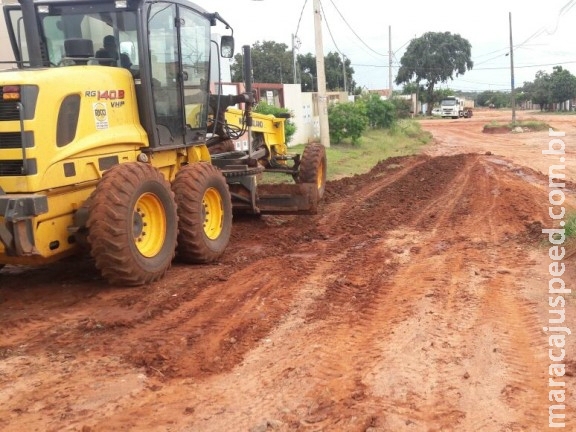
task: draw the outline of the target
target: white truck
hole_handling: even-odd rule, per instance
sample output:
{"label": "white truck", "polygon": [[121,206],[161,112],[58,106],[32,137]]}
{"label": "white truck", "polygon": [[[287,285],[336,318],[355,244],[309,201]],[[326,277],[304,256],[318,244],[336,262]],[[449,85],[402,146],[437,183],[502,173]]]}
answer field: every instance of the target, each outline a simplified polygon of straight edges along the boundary
{"label": "white truck", "polygon": [[441,114],[442,118],[451,118],[456,119],[461,117],[468,118],[472,117],[474,102],[473,100],[467,100],[467,99],[454,96],[447,96],[442,100],[440,104]]}

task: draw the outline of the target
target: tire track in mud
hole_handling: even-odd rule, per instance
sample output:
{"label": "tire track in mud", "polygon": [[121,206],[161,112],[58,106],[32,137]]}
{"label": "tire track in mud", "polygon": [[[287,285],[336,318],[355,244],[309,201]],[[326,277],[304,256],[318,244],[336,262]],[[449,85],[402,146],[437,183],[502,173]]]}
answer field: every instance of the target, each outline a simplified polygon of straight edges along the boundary
{"label": "tire track in mud", "polygon": [[[527,258],[521,254],[511,259],[494,249],[509,235],[523,230],[527,214],[517,213],[507,217],[514,224],[480,223],[492,218],[490,211],[506,202],[514,201],[516,190],[502,196],[498,192],[498,180],[486,179],[485,165],[476,157],[470,157],[464,169],[455,179],[460,181],[456,190],[448,189],[438,203],[443,203],[442,207],[429,206],[429,212],[412,218],[411,233],[399,235],[401,255],[409,251],[417,251],[417,256],[405,258],[408,265],[397,264],[386,282],[376,280],[382,268],[375,264],[362,266],[346,255],[339,265],[333,266],[331,273],[338,283],[330,285],[322,305],[331,304],[331,313],[315,310],[326,323],[317,333],[320,339],[331,340],[314,357],[317,384],[311,393],[343,394],[340,398],[320,401],[318,405],[324,413],[331,406],[321,426],[341,427],[344,418],[351,418],[352,412],[362,412],[374,423],[391,427],[402,427],[407,417],[416,425],[443,428],[477,426],[477,419],[467,413],[474,413],[477,390],[484,392],[485,412],[494,412],[493,424],[507,424],[511,406],[501,406],[503,389],[482,385],[484,371],[483,358],[475,356],[474,340],[484,337],[481,330],[484,319],[481,308],[488,290],[485,279],[499,281],[497,273]],[[392,383],[404,389],[400,399],[376,392],[383,400],[363,405],[361,395],[370,389],[358,392],[358,383],[381,388],[380,380],[390,385],[389,365],[403,363],[412,373]],[[492,360],[500,374],[508,374],[514,382],[515,376],[533,372],[516,366],[524,361],[535,364],[542,349],[523,352],[525,359],[499,357]],[[370,251],[359,259],[371,263],[386,262],[380,249],[386,247],[385,242],[362,246]],[[515,329],[534,328],[534,317],[529,310],[515,309]],[[392,356],[387,360],[380,361],[372,378],[360,375],[358,370],[370,370],[371,362],[385,354]],[[434,216],[436,231],[420,232],[422,217]],[[535,408],[535,403],[517,413],[519,420],[529,426],[535,419],[526,413]],[[472,201],[476,199],[484,204],[471,212],[461,212],[463,200]],[[360,273],[376,275],[363,284],[354,284],[354,276],[359,277]],[[535,384],[527,399],[542,391],[544,379]],[[427,354],[416,354],[417,363],[411,362],[408,351],[418,348]],[[422,392],[420,378],[429,376],[435,377]],[[354,308],[356,298],[364,296],[368,297],[360,310]],[[471,246],[462,233],[473,233],[475,237]],[[518,336],[516,331],[502,339],[507,343]],[[406,240],[411,234],[418,237],[417,246]],[[465,394],[461,394],[463,382],[471,382]],[[435,329],[434,333],[418,332],[420,328]],[[382,329],[393,329],[392,344],[388,332]],[[392,242],[391,251],[400,247]],[[336,340],[343,341],[338,346],[333,345]],[[425,273],[427,283],[421,283]],[[362,353],[361,359],[353,353]],[[432,371],[423,365],[431,365]]]}
{"label": "tire track in mud", "polygon": [[[468,156],[439,189],[443,198],[429,197],[443,206],[421,205],[422,211],[407,215],[408,223],[397,230],[377,229],[373,218],[362,222],[357,230],[322,249],[324,264],[313,271],[326,287],[315,301],[303,309],[306,326],[290,329],[281,344],[264,356],[263,364],[274,363],[264,371],[250,370],[251,352],[237,370],[239,376],[259,376],[257,384],[234,380],[244,391],[268,395],[258,411],[238,416],[238,406],[224,397],[226,409],[218,415],[224,425],[254,426],[262,418],[277,419],[294,429],[307,428],[318,430],[363,430],[370,426],[401,430],[409,426],[452,430],[456,427],[466,430],[506,425],[528,427],[539,419],[527,414],[537,406],[531,399],[543,389],[536,377],[531,385],[520,387],[516,377],[536,371],[526,369],[524,362],[538,365],[538,348],[527,349],[519,355],[507,347],[526,327],[534,331],[534,315],[530,308],[515,307],[515,298],[501,298],[517,324],[508,327],[508,335],[496,330],[506,327],[507,320],[495,320],[483,310],[488,294],[516,264],[527,258],[508,237],[523,232],[526,221],[540,217],[537,210],[527,215],[527,208],[503,205],[521,196],[512,181],[512,190],[499,192],[499,176],[510,176],[496,164],[491,176],[487,167],[492,163],[476,156]],[[411,183],[400,174],[393,182],[377,183],[351,207],[362,208],[364,201],[375,201],[381,196],[393,196],[394,184]],[[339,232],[351,211],[339,201],[340,217],[317,229],[326,232]],[[498,223],[489,212],[500,206],[521,212],[509,215],[504,223]],[[513,253],[501,253],[498,247],[508,241]],[[507,388],[516,389],[521,401],[507,395]],[[478,352],[485,348],[479,341],[495,348],[492,353]],[[279,397],[269,396],[280,385],[283,393]],[[206,423],[199,422],[203,430],[217,430]],[[450,188],[448,179],[454,179],[455,189]],[[429,226],[421,222],[429,219],[435,222]],[[358,221],[345,222],[358,228]],[[298,362],[289,353],[298,352]],[[300,404],[293,404],[295,394]],[[263,353],[256,347],[261,361]],[[218,397],[208,398],[214,404]],[[386,214],[378,210],[378,218]]]}
{"label": "tire track in mud", "polygon": [[[78,412],[65,418],[68,425],[90,424],[97,430],[158,428],[173,423],[177,413],[179,430],[246,430],[273,427],[289,430],[363,431],[370,427],[386,430],[472,430],[496,428],[529,428],[542,420],[536,412],[546,381],[541,377],[543,344],[529,339],[538,330],[533,308],[516,292],[524,277],[514,267],[525,268],[527,255],[524,251],[527,225],[543,220],[540,203],[541,192],[495,158],[471,154],[436,158],[421,156],[396,159],[379,165],[367,175],[330,183],[319,215],[310,218],[278,217],[237,225],[236,243],[221,265],[199,272],[199,280],[190,280],[195,273],[179,267],[168,273],[180,276],[178,286],[170,286],[170,279],[152,286],[140,307],[137,293],[95,298],[91,308],[128,305],[133,316],[119,327],[118,313],[96,312],[92,320],[105,328],[78,328],[55,335],[51,347],[64,347],[84,357],[87,340],[92,354],[119,357],[127,369],[147,368],[147,385],[137,398],[118,399],[104,417]],[[262,246],[257,250],[243,250],[242,242],[258,232]],[[39,346],[50,337],[40,336],[32,341]],[[61,329],[79,319],[67,317]],[[25,321],[19,331],[28,330]]]}
{"label": "tire track in mud", "polygon": [[[285,288],[294,290],[294,297],[287,304],[289,311],[277,321],[276,326],[247,353],[240,363],[227,374],[211,374],[198,382],[188,377],[176,378],[176,385],[159,400],[156,392],[146,392],[138,403],[126,406],[122,414],[95,426],[97,431],[99,426],[110,428],[120,427],[128,423],[137,429],[141,424],[136,420],[141,412],[153,412],[154,421],[147,420],[147,426],[153,429],[169,423],[173,412],[188,413],[198,413],[198,415],[185,417],[184,430],[220,431],[235,430],[248,430],[253,427],[265,428],[269,419],[269,426],[275,428],[283,424],[291,429],[301,422],[286,422],[265,416],[277,412],[279,405],[302,413],[311,426],[317,422],[317,417],[311,414],[314,409],[307,406],[305,400],[294,402],[292,394],[302,391],[303,380],[307,380],[310,354],[321,349],[319,344],[306,344],[306,340],[313,340],[316,325],[307,323],[305,312],[323,295],[326,288],[324,281],[341,254],[332,254],[324,260],[314,260],[312,265],[305,266],[306,279],[295,289],[295,285],[286,284]],[[286,259],[309,259],[308,255],[299,252],[286,255]],[[258,400],[258,404],[246,403],[253,400]],[[311,406],[316,406],[314,401],[310,401]],[[235,392],[229,392],[232,386]]]}
{"label": "tire track in mud", "polygon": [[[438,196],[438,198],[425,205],[419,213],[411,223],[411,226],[437,229],[444,228],[453,225],[449,219],[453,215],[455,207],[460,204],[463,199],[467,199],[463,195],[468,184],[472,169],[471,165],[476,164],[480,157],[475,155],[467,157],[464,161],[457,160],[458,168],[455,172],[456,174],[454,178],[450,183],[450,194],[446,193]],[[438,209],[443,209],[438,218]]]}
{"label": "tire track in mud", "polygon": [[263,273],[261,261],[246,265],[224,281],[205,287],[195,298],[182,303],[175,309],[125,332],[121,337],[134,342],[128,344],[120,351],[125,359],[139,367],[145,367],[152,376],[157,372],[164,378],[191,377],[225,372],[241,361],[246,352],[256,343],[271,331],[288,311],[296,291],[291,287],[298,286],[313,266],[302,259],[294,259],[289,263],[278,258],[271,258],[265,261],[269,271]]}
{"label": "tire track in mud", "polygon": [[[371,319],[378,315],[385,322],[384,333],[378,333],[377,338],[384,337],[389,326],[403,321],[411,315],[412,306],[402,291],[388,291],[394,287],[386,285],[393,275],[395,259],[387,249],[386,237],[378,225],[370,226],[370,220],[364,222],[371,229],[349,230],[351,224],[357,223],[346,219],[345,214],[350,211],[349,200],[336,201],[336,207],[340,207],[343,217],[335,217],[330,202],[324,214],[333,216],[328,219],[324,215],[317,229],[320,233],[330,233],[323,244],[301,245],[300,254],[316,252],[323,259],[307,269],[308,280],[317,278],[324,287],[312,302],[299,302],[291,307],[301,311],[302,326],[290,331],[286,338],[279,338],[274,330],[266,339],[283,339],[283,347],[274,353],[275,373],[269,375],[260,370],[256,375],[272,383],[278,382],[276,376],[306,376],[306,386],[299,380],[288,385],[301,394],[304,402],[288,407],[288,412],[278,413],[278,400],[273,397],[259,403],[259,412],[272,412],[286,423],[317,427],[339,423],[339,427],[347,427],[340,422],[350,417],[366,397],[360,371],[364,360],[358,356],[376,359],[381,353],[375,348],[370,354],[368,346],[374,345],[374,328]],[[395,180],[382,177],[381,182],[357,195],[357,207],[372,199]],[[236,401],[226,401],[225,395],[207,396],[201,404],[210,406],[235,405]],[[219,425],[247,425],[244,414],[240,419],[232,413],[238,411],[228,407],[229,418],[220,420]],[[378,404],[372,405],[372,409],[357,421],[368,427],[380,411]],[[298,368],[290,359],[291,352],[299,352],[305,363]],[[254,390],[252,382],[234,383],[235,388],[245,386],[244,394]],[[302,346],[302,341],[318,341],[334,340],[336,346],[313,342],[308,346]],[[395,175],[395,179],[402,179],[411,172],[412,167],[425,162],[419,161],[401,174]],[[333,232],[339,233],[341,229],[354,234],[344,238],[338,235],[332,236]],[[239,376],[254,377],[254,373],[240,371]],[[210,430],[209,424],[194,424],[204,430]],[[289,289],[299,290],[298,283],[290,283]],[[326,396],[318,398],[316,394],[320,387]],[[171,316],[166,322],[184,322]],[[251,352],[246,355],[245,363],[250,365]],[[321,237],[311,228],[311,237]],[[259,389],[258,394],[270,394],[264,389]],[[212,340],[223,340],[223,333]],[[244,280],[243,274],[238,274],[238,280]],[[403,234],[396,233],[402,242]],[[384,303],[389,305],[379,312]],[[343,362],[342,357],[353,360]],[[280,361],[285,357],[289,363]],[[371,278],[365,280],[367,273]]]}
{"label": "tire track in mud", "polygon": [[[4,306],[0,315],[2,342],[9,346],[26,345],[30,354],[35,346],[41,350],[52,349],[59,350],[64,347],[73,346],[80,341],[85,333],[94,332],[93,336],[105,336],[105,332],[118,328],[128,328],[151,319],[176,307],[176,302],[166,301],[176,299],[170,297],[167,286],[162,282],[145,287],[130,288],[112,287],[103,282],[90,261],[81,259],[76,265],[76,272],[70,272],[70,263],[59,263],[40,269],[24,269],[8,274],[3,280],[11,288],[2,290]],[[202,275],[195,283],[204,284],[214,279],[214,267],[207,266]],[[191,282],[192,292],[183,293],[189,298],[194,296],[195,286]],[[21,287],[17,286],[22,278],[26,278],[28,286]],[[174,284],[171,288],[177,293],[182,284]],[[46,282],[39,276],[43,274],[54,282]],[[177,267],[170,273],[179,273]]]}
{"label": "tire track in mud", "polygon": [[[535,340],[534,335],[542,334],[541,327],[534,305],[518,295],[520,288],[518,284],[519,275],[501,271],[489,281],[483,305],[483,314],[493,325],[493,332],[498,342],[497,348],[506,365],[506,381],[500,390],[502,402],[508,406],[511,412],[516,414],[516,422],[525,427],[532,425],[541,425],[543,430],[548,423],[548,389],[547,361],[548,345],[545,336]],[[517,262],[517,257],[510,256],[508,263]]]}

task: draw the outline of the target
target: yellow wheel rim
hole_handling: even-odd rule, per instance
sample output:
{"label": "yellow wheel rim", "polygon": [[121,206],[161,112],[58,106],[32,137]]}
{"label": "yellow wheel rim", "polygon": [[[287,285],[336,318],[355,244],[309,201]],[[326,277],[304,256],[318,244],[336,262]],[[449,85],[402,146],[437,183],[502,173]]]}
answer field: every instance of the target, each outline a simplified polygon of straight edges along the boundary
{"label": "yellow wheel rim", "polygon": [[167,227],[166,215],[163,205],[157,196],[151,193],[144,193],[138,200],[134,208],[133,217],[133,230],[134,242],[139,252],[144,256],[150,258],[156,256],[160,251],[164,243]]}
{"label": "yellow wheel rim", "polygon": [[318,166],[317,175],[317,186],[319,190],[323,187],[325,175],[324,174],[324,164],[322,163]]}
{"label": "yellow wheel rim", "polygon": [[224,212],[222,198],[219,192],[214,188],[208,188],[203,196],[202,205],[203,228],[205,234],[209,239],[214,240],[220,236],[223,228]]}

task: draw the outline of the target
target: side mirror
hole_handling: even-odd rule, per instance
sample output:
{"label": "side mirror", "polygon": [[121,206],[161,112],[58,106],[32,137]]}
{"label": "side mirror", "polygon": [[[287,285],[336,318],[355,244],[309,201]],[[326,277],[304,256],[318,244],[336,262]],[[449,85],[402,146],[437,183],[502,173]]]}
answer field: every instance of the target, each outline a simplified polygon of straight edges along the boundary
{"label": "side mirror", "polygon": [[228,36],[226,35],[221,37],[221,43],[220,47],[221,55],[224,58],[232,58],[234,54],[234,40],[233,36]]}

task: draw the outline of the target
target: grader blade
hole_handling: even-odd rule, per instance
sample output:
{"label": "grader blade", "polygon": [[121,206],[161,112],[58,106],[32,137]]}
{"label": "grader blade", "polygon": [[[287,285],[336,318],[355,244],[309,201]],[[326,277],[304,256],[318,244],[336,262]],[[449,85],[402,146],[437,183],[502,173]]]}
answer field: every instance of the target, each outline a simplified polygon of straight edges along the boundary
{"label": "grader blade", "polygon": [[303,183],[299,184],[267,184],[258,186],[257,206],[261,214],[316,214],[318,209],[318,189],[316,184],[312,183]]}

